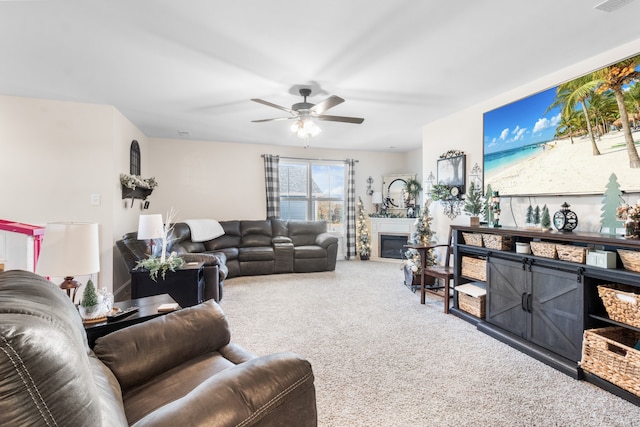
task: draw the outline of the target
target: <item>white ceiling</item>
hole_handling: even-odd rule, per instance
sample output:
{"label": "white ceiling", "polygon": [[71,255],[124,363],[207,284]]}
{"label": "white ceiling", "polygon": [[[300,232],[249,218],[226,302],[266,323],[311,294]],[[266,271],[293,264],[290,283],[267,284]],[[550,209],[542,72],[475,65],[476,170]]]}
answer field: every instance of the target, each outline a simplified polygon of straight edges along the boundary
{"label": "white ceiling", "polygon": [[316,104],[330,95],[339,95],[347,100],[326,114],[365,117],[363,125],[319,121],[323,132],[310,142],[313,147],[405,151],[420,147],[422,125],[639,37],[640,1],[635,1],[612,13],[592,9],[602,0],[482,0],[450,1],[408,0],[234,0],[78,0],[0,1],[0,94],[47,98],[113,105],[148,136],[179,139],[179,131],[189,131],[186,139],[281,145],[304,145],[289,130],[289,122],[250,123],[255,119],[282,117],[288,113],[249,101],[255,97],[288,107],[302,100],[296,89],[309,85],[315,90],[309,101]]}

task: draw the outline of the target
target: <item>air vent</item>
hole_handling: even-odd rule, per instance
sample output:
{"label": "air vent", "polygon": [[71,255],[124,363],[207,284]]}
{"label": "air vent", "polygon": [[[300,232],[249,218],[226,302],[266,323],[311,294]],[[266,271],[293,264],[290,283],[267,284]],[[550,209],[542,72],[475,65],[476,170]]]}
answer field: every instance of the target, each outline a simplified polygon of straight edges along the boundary
{"label": "air vent", "polygon": [[594,9],[596,9],[607,12],[612,12],[632,2],[634,0],[605,0],[605,1],[595,6]]}

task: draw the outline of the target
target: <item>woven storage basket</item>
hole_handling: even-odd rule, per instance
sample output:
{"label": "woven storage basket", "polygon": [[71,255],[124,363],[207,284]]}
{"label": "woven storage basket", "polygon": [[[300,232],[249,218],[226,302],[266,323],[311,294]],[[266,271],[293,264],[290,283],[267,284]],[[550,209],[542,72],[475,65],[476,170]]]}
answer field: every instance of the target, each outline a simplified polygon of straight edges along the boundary
{"label": "woven storage basket", "polygon": [[513,237],[509,236],[490,234],[482,234],[482,236],[485,247],[496,250],[511,250],[513,245]]}
{"label": "woven storage basket", "polygon": [[475,246],[482,247],[483,245],[483,241],[482,234],[476,233],[467,233],[463,232],[462,234],[464,239],[465,244]]}
{"label": "woven storage basket", "polygon": [[557,256],[560,260],[573,262],[576,263],[585,263],[586,259],[586,251],[584,247],[569,245],[556,245]]}
{"label": "woven storage basket", "polygon": [[556,245],[553,243],[545,242],[541,242],[531,241],[530,244],[533,254],[537,256],[555,259],[557,258],[557,254]]}
{"label": "woven storage basket", "polygon": [[482,281],[486,281],[486,260],[472,257],[463,256],[461,264],[461,271],[462,275],[471,278]]}
{"label": "woven storage basket", "polygon": [[458,305],[460,309],[477,317],[481,318],[485,318],[485,306],[486,296],[484,295],[478,297],[474,297],[461,292],[458,295]]}
{"label": "woven storage basket", "polygon": [[635,251],[622,249],[618,249],[618,254],[619,254],[625,269],[637,272],[640,272],[640,251]]}
{"label": "woven storage basket", "polygon": [[584,331],[582,358],[581,365],[582,369],[608,381],[640,397],[640,351],[633,349],[640,338],[640,333],[623,327],[605,327],[607,328],[593,329]]}
{"label": "woven storage basket", "polygon": [[610,319],[616,321],[640,328],[640,295],[633,291],[640,292],[640,289],[627,285],[615,284],[597,285],[599,295]]}

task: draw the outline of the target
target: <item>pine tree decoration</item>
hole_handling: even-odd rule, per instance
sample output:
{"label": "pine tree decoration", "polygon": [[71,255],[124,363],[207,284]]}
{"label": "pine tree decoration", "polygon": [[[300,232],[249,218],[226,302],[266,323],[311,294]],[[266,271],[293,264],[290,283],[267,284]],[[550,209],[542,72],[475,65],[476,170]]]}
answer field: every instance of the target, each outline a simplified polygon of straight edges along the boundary
{"label": "pine tree decoration", "polygon": [[541,210],[538,204],[536,206],[533,212],[533,222],[535,225],[539,225],[541,221]]}
{"label": "pine tree decoration", "polygon": [[[429,210],[430,200],[425,200],[425,205],[420,216],[416,220],[415,225],[415,229],[411,236],[411,243],[419,245],[428,245],[433,243],[433,239],[434,233],[431,229],[431,223],[433,219],[430,215]],[[432,249],[427,252],[426,266],[430,266],[436,264],[436,256]],[[417,259],[419,260],[419,255],[417,255]]]}
{"label": "pine tree decoration", "polygon": [[529,224],[533,224],[534,223],[533,214],[533,208],[530,204],[527,209],[525,219],[525,223]]}
{"label": "pine tree decoration", "polygon": [[493,213],[491,207],[491,199],[492,191],[493,191],[490,184],[487,185],[486,193],[484,193],[488,196],[485,198],[484,219],[487,224],[492,224],[493,222]]}
{"label": "pine tree decoration", "polygon": [[550,229],[551,227],[551,220],[549,211],[547,206],[545,203],[542,210],[541,225],[543,229]]}
{"label": "pine tree decoration", "polygon": [[471,182],[468,192],[465,198],[464,212],[473,217],[478,217],[484,213],[485,207],[484,199],[482,196],[481,189],[476,187],[474,182]]}
{"label": "pine tree decoration", "polygon": [[83,293],[81,304],[82,307],[92,307],[98,305],[98,296],[94,285],[91,279],[88,281]]}
{"label": "pine tree decoration", "polygon": [[615,234],[616,230],[621,224],[616,212],[619,205],[625,201],[622,198],[622,192],[620,191],[620,187],[617,181],[617,176],[613,173],[612,173],[606,186],[603,198],[603,205],[601,209],[602,212],[601,217],[601,228],[608,228],[608,232],[612,235]]}
{"label": "pine tree decoration", "polygon": [[357,247],[359,255],[362,260],[368,260],[370,255],[371,248],[370,247],[370,242],[369,231],[367,227],[365,211],[361,197],[359,197],[357,208],[357,230],[358,242]]}

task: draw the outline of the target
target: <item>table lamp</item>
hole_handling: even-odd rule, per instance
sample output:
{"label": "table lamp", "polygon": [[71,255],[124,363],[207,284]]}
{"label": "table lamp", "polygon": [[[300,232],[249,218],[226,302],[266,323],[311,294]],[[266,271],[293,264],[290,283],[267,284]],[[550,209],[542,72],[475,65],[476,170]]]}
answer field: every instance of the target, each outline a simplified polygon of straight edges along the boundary
{"label": "table lamp", "polygon": [[383,203],[382,194],[382,193],[377,191],[372,193],[372,203],[375,205],[376,211],[377,214],[379,210],[379,205]]}
{"label": "table lamp", "polygon": [[154,239],[160,238],[164,238],[164,226],[161,214],[149,214],[145,215],[140,215],[139,218],[138,231],[137,238],[140,240],[149,240],[149,246],[150,254],[153,255],[153,251]]}
{"label": "table lamp", "polygon": [[43,276],[64,277],[64,281],[59,286],[66,291],[73,302],[77,291],[81,284],[74,280],[74,276],[94,274],[100,271],[100,259],[98,225],[97,223],[55,222],[46,224],[42,247],[36,268],[36,273]]}

